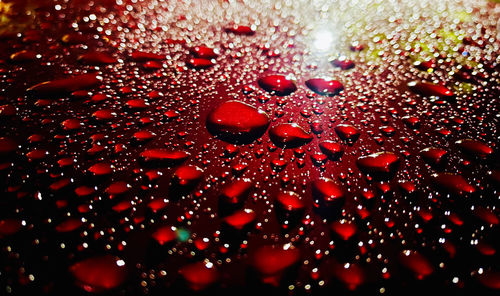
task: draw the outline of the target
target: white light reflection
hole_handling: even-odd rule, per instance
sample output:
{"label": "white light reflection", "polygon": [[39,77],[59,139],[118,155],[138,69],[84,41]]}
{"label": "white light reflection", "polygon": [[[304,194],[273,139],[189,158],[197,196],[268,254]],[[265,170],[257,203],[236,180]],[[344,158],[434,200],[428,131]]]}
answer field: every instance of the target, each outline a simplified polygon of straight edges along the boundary
{"label": "white light reflection", "polygon": [[323,52],[332,51],[336,44],[337,40],[337,39],[333,32],[326,30],[322,29],[313,33],[313,45],[314,51],[319,52]]}

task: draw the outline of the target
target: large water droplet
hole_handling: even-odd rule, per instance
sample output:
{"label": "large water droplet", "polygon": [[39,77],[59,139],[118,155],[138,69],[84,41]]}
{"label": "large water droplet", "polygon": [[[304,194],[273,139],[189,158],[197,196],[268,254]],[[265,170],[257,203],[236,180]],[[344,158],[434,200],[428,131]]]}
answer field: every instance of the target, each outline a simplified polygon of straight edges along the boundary
{"label": "large water droplet", "polygon": [[446,192],[454,194],[460,195],[468,193],[475,193],[475,187],[471,185],[460,175],[455,174],[451,173],[437,173],[432,175],[433,182],[438,188]]}
{"label": "large water droplet", "polygon": [[373,174],[390,174],[394,173],[397,169],[399,165],[399,157],[395,154],[391,152],[378,152],[365,156],[359,157],[356,162],[358,166],[364,173]]}
{"label": "large water droplet", "polygon": [[436,84],[425,82],[423,82],[413,81],[408,83],[408,88],[415,93],[416,93],[425,97],[431,96],[435,96],[443,98],[452,98],[455,94],[450,90],[444,86]]}
{"label": "large water droplet", "polygon": [[319,94],[329,96],[333,96],[337,94],[344,89],[343,84],[336,80],[328,80],[320,78],[313,78],[315,79],[310,79],[305,82],[306,85],[313,91]]}
{"label": "large water droplet", "polygon": [[259,78],[258,81],[259,86],[268,92],[280,96],[286,96],[296,91],[297,87],[293,81],[282,75],[270,75],[263,77]]}
{"label": "large water droplet", "polygon": [[278,146],[290,148],[297,147],[304,145],[310,142],[313,138],[313,136],[305,131],[305,130],[298,125],[294,123],[284,123],[273,127],[269,130],[269,134],[272,141]]}
{"label": "large water droplet", "polygon": [[109,255],[89,258],[74,264],[69,269],[77,281],[77,284],[83,288],[86,292],[101,292],[118,287],[126,280],[127,274],[127,270],[124,261],[113,256]]}
{"label": "large water droplet", "polygon": [[79,90],[91,88],[99,85],[102,79],[101,77],[94,74],[82,74],[67,78],[59,79],[40,83],[29,88],[28,92],[32,93],[35,95],[41,95],[45,96],[61,94],[67,94]]}
{"label": "large water droplet", "polygon": [[226,141],[240,143],[248,143],[262,136],[262,135],[266,130],[270,121],[268,115],[263,111],[240,101],[231,100],[223,103],[211,111],[208,116],[206,122],[208,130],[215,135]]}

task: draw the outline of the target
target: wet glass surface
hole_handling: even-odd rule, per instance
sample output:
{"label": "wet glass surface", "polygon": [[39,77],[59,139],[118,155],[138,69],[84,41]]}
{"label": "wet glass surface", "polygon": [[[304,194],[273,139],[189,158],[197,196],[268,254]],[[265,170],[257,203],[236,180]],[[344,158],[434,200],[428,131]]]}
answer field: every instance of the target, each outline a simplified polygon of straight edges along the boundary
{"label": "wet glass surface", "polygon": [[296,1],[20,0],[0,5],[0,294],[145,295],[235,293],[239,294],[272,293],[279,295],[391,295],[433,293],[453,293],[457,295],[495,295],[500,287],[498,243],[500,168],[499,136],[499,1],[412,1],[408,0]]}

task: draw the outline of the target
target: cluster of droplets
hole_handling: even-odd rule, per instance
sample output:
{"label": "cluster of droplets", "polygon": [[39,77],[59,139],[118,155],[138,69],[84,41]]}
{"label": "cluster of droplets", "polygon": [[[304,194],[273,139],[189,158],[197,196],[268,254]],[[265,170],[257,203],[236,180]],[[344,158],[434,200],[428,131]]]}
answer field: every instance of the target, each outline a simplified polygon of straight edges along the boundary
{"label": "cluster of droplets", "polygon": [[497,260],[499,160],[498,41],[496,4],[444,1],[436,5],[427,1],[313,1],[216,2],[212,1],[70,1],[61,5],[48,0],[36,8],[20,3],[16,26],[0,27],[4,55],[0,56],[0,172],[3,178],[0,224],[0,245],[3,262],[1,286],[7,293],[80,291],[137,294],[152,294],[175,290],[209,291],[246,291],[248,286],[280,293],[311,293],[334,289],[344,293],[390,293],[434,287],[440,291],[495,293],[500,284]]}

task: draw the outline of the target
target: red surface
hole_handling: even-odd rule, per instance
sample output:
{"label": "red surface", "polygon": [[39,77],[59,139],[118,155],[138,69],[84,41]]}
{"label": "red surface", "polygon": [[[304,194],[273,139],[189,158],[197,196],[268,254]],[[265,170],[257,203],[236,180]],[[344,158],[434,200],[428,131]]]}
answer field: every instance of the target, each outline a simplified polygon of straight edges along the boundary
{"label": "red surface", "polygon": [[208,1],[22,0],[0,8],[0,290],[11,295],[85,295],[96,293],[107,295],[271,294],[276,295],[390,295],[417,294],[496,295],[499,287],[498,233],[500,168],[499,127],[498,3],[491,1],[361,1]]}

